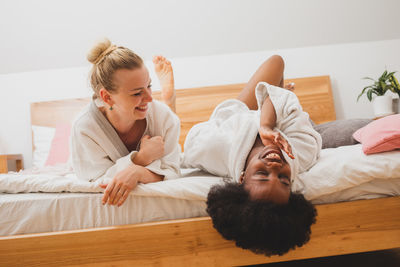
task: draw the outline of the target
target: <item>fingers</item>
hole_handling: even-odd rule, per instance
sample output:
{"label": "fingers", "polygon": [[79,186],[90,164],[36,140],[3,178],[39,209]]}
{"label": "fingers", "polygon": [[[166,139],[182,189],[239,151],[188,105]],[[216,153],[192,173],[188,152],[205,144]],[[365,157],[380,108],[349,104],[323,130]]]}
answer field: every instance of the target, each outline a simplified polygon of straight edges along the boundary
{"label": "fingers", "polygon": [[291,158],[294,159],[294,156],[293,156],[291,147],[287,140],[278,132],[271,131],[267,131],[262,133],[262,138],[261,138],[264,145],[268,145],[268,140],[272,141],[274,143],[282,150]]}
{"label": "fingers", "polygon": [[280,137],[280,139],[279,144],[281,145],[281,149],[285,151],[285,152],[290,158],[294,159],[294,156],[293,156],[291,147],[287,140],[282,137]]}
{"label": "fingers", "polygon": [[277,144],[281,144],[281,139],[282,139],[280,134],[279,133],[275,133],[277,134],[274,134],[274,142]]}
{"label": "fingers", "polygon": [[112,202],[112,205],[116,205],[120,200],[123,195],[127,190],[123,189],[125,188],[120,188],[120,189],[117,193],[115,197]]}
{"label": "fingers", "polygon": [[142,140],[147,140],[151,138],[150,135],[144,135],[142,138]]}
{"label": "fingers", "polygon": [[102,201],[103,206],[106,202],[107,203],[109,196],[111,192],[114,187],[115,183],[114,181],[110,181],[112,182],[108,184],[106,190],[105,189],[104,194],[102,200]]}
{"label": "fingers", "polygon": [[107,203],[107,204],[112,205],[117,205],[118,207],[122,205],[126,200],[128,198],[129,194],[132,189],[125,187],[120,187],[118,191],[112,196],[113,192],[115,192],[117,187],[118,186],[114,186],[113,191],[108,198],[108,203],[107,202],[107,200],[103,200],[103,204]]}
{"label": "fingers", "polygon": [[163,143],[163,138],[160,136],[155,136],[153,137],[150,138],[157,141],[162,141]]}
{"label": "fingers", "polygon": [[121,183],[117,183],[114,187],[109,196],[108,204],[112,205],[114,202],[114,200],[121,187]]}
{"label": "fingers", "polygon": [[117,206],[119,207],[120,206],[124,203],[128,196],[129,196],[130,190],[126,190],[123,194],[119,201],[118,202]]}
{"label": "fingers", "polygon": [[289,151],[288,156],[293,159],[295,158],[292,152],[291,146],[289,144],[288,151]]}
{"label": "fingers", "polygon": [[[129,195],[131,189],[128,188],[124,186],[118,186],[117,184],[113,184],[113,187],[109,186],[111,187],[105,191],[102,200],[102,204],[116,205],[121,206],[125,201]],[[104,186],[104,183],[99,186]]]}

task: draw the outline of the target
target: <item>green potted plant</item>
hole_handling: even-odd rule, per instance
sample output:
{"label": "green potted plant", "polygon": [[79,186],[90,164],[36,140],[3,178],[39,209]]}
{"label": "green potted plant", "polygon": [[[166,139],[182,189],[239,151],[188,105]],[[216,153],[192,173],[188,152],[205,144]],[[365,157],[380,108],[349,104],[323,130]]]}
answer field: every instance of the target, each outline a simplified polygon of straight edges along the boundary
{"label": "green potted plant", "polygon": [[389,91],[398,94],[400,99],[400,85],[398,81],[394,75],[397,72],[388,72],[386,69],[381,76],[376,80],[369,77],[365,77],[364,79],[372,80],[374,83],[363,88],[362,92],[358,95],[357,102],[363,94],[366,94],[368,100],[372,102],[375,116],[380,117],[388,115],[393,114],[393,102],[391,94],[385,94]]}

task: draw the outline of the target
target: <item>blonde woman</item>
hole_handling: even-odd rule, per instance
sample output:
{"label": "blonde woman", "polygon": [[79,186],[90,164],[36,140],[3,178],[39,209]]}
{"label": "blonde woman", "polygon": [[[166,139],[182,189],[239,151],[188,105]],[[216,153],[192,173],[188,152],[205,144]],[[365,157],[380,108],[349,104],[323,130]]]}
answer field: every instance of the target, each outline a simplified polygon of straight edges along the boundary
{"label": "blonde woman", "polygon": [[78,177],[87,181],[103,180],[111,177],[110,183],[100,185],[105,189],[102,204],[122,205],[131,191],[139,183],[148,183],[177,178],[180,173],[180,147],[178,143],[180,128],[180,121],[173,111],[175,107],[175,97],[173,73],[170,62],[160,55],[153,58],[153,63],[162,88],[162,98],[164,103],[152,99],[151,80],[149,73],[141,58],[129,49],[121,46],[115,46],[107,39],[93,46],[87,58],[93,65],[90,76],[91,85],[94,92],[93,100],[88,107],[75,121],[72,132],[71,148],[73,167]]}

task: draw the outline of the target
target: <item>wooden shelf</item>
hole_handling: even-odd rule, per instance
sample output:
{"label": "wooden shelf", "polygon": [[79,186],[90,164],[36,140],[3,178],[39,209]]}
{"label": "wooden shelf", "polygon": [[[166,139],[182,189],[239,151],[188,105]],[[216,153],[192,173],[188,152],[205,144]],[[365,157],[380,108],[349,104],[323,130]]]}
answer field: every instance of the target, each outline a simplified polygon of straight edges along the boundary
{"label": "wooden shelf", "polygon": [[11,161],[15,161],[16,170],[17,172],[23,168],[23,159],[21,154],[9,154],[7,155],[0,155],[0,173],[8,173],[9,171],[9,166]]}

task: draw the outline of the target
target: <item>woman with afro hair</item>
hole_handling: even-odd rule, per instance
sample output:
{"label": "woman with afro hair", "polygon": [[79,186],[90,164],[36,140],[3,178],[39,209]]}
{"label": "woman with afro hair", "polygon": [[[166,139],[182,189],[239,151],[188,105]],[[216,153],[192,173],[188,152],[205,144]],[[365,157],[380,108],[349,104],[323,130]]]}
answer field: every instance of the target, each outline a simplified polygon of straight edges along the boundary
{"label": "woman with afro hair", "polygon": [[311,231],[311,226],[315,221],[316,211],[313,205],[300,194],[291,191],[291,185],[298,174],[311,168],[318,159],[321,148],[321,136],[313,129],[308,114],[304,112],[296,96],[291,90],[290,86],[284,89],[283,82],[284,60],[279,56],[275,55],[266,60],[259,68],[236,99],[227,100],[218,105],[208,121],[195,125],[187,135],[184,147],[183,167],[199,168],[215,175],[228,178],[228,183],[214,186],[208,194],[207,211],[211,217],[215,228],[224,238],[235,241],[237,246],[266,255],[281,255],[296,247],[300,247],[308,241]]}

